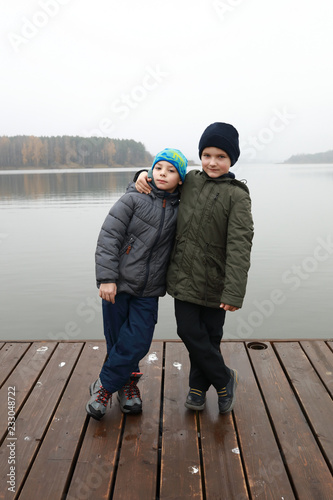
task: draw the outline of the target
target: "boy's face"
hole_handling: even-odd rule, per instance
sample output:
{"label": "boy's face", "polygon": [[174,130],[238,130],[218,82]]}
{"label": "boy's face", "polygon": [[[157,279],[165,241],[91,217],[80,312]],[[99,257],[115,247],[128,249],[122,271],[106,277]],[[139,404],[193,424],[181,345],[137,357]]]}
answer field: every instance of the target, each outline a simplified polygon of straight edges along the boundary
{"label": "boy's face", "polygon": [[231,160],[227,153],[221,149],[214,147],[208,147],[203,150],[201,158],[202,163],[202,167],[209,177],[214,178],[220,177],[222,175],[228,173],[231,165]]}
{"label": "boy's face", "polygon": [[170,193],[174,192],[178,185],[182,184],[179,174],[176,168],[172,164],[165,160],[161,160],[154,165],[153,172],[153,178],[156,185],[158,189],[166,191]]}

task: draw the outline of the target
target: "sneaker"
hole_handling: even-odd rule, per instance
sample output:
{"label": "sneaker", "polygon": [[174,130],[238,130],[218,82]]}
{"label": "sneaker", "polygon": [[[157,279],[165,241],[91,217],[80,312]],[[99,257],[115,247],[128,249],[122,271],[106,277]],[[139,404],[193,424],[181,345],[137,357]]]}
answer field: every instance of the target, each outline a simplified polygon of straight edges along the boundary
{"label": "sneaker", "polygon": [[185,404],[185,407],[192,410],[199,410],[199,411],[204,409],[206,400],[206,392],[197,389],[191,388],[187,396]]}
{"label": "sneaker", "polygon": [[105,415],[108,402],[109,400],[111,407],[112,398],[112,394],[108,391],[102,386],[100,378],[90,385],[90,393],[91,397],[88,402],[86,406],[86,410],[89,416],[93,417],[94,419],[99,420]]}
{"label": "sneaker", "polygon": [[222,414],[229,412],[233,409],[235,402],[236,398],[235,393],[238,382],[238,373],[236,370],[230,369],[231,373],[231,378],[227,385],[218,392],[218,399],[219,413]]}
{"label": "sneaker", "polygon": [[137,414],[142,412],[142,402],[140,392],[137,384],[143,373],[132,373],[129,380],[118,392],[118,400],[120,404],[121,412],[126,413]]}

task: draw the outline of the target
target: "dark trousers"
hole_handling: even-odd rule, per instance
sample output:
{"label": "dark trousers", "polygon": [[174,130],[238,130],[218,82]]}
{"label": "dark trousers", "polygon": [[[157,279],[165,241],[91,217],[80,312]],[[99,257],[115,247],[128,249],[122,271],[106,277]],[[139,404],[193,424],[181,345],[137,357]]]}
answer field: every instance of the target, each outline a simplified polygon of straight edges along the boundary
{"label": "dark trousers", "polygon": [[136,297],[123,292],[116,295],[115,304],[104,300],[102,302],[103,320],[104,331],[107,347],[107,358],[100,373],[100,377],[103,387],[112,393],[120,389],[129,379],[132,372],[139,372],[139,361],[148,353],[151,343],[157,319],[158,305],[158,297]]}
{"label": "dark trousers", "polygon": [[190,366],[189,383],[190,387],[205,391],[212,385],[219,390],[226,386],[230,379],[230,370],[225,364],[220,348],[220,344],[223,334],[223,327],[225,319],[225,310],[221,309],[207,307],[175,299],[175,313],[177,324],[177,331],[178,335],[184,343],[189,353],[190,361]]}

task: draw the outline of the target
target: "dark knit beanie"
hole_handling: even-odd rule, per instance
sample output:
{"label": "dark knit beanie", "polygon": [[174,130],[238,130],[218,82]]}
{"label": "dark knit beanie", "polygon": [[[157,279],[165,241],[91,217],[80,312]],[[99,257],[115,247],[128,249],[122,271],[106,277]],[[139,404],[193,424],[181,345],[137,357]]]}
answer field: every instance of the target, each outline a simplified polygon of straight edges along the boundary
{"label": "dark knit beanie", "polygon": [[235,164],[238,159],[240,154],[239,143],[239,138],[237,130],[231,125],[226,123],[219,122],[215,122],[207,127],[204,131],[200,139],[199,144],[199,156],[201,160],[203,150],[208,147],[215,147],[221,149],[227,153],[230,158],[231,162],[231,166]]}

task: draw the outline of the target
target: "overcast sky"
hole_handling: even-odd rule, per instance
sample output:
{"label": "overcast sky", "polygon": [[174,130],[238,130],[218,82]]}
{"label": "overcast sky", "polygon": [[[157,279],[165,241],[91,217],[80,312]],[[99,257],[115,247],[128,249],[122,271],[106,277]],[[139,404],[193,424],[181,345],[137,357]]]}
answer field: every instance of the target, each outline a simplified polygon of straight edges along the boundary
{"label": "overcast sky", "polygon": [[96,135],[117,138],[131,138],[142,142],[153,155],[165,147],[180,148],[189,159],[197,160],[197,144],[204,127],[215,121],[225,121],[233,124],[239,130],[243,161],[281,161],[293,154],[322,152],[333,148],[333,77],[332,60],[333,38],[333,0],[126,0],[13,0],[1,3],[0,27],[1,31],[1,116],[0,135],[74,135],[87,136]]}

